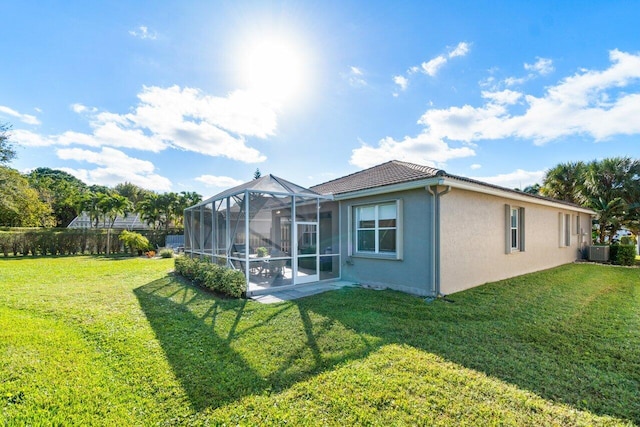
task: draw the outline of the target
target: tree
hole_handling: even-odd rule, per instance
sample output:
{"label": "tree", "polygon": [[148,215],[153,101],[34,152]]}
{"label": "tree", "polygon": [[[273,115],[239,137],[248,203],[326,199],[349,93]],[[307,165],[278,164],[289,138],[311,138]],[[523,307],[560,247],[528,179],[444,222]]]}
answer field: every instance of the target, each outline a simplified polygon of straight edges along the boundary
{"label": "tree", "polygon": [[597,238],[600,243],[611,240],[618,230],[623,226],[633,230],[638,230],[636,225],[640,220],[640,161],[625,156],[592,161],[587,164],[580,162],[560,164],[548,171],[545,177],[541,191],[543,195],[578,204],[592,209],[598,214],[597,223]]}
{"label": "tree", "polygon": [[159,194],[158,199],[159,210],[161,215],[160,224],[162,226],[167,230],[171,224],[175,223],[176,215],[178,208],[178,204],[179,198],[177,193],[171,192]]}
{"label": "tree", "polygon": [[541,185],[537,183],[526,187],[522,190],[523,192],[528,194],[537,195],[540,193]]}
{"label": "tree", "polygon": [[100,211],[107,226],[110,230],[112,228],[118,216],[124,216],[132,210],[131,202],[125,197],[115,193],[111,194],[100,193],[98,198],[97,207]]}
{"label": "tree", "polygon": [[29,186],[29,181],[17,171],[10,168],[0,166],[0,225],[4,226],[19,227],[49,227],[55,224],[49,205],[41,201],[37,191]]}
{"label": "tree", "polygon": [[182,227],[184,220],[184,210],[202,201],[202,196],[195,192],[184,192],[184,191],[179,194],[178,201],[176,206],[175,219],[174,227]]}
{"label": "tree", "polygon": [[98,208],[102,214],[105,221],[108,221],[107,242],[107,254],[109,254],[111,231],[118,216],[124,216],[130,211],[132,206],[130,201],[126,197],[116,194],[100,193],[97,205]]}
{"label": "tree", "polygon": [[261,173],[259,169],[260,168],[256,168],[256,169],[254,173],[253,177],[254,181],[255,179],[259,179],[261,177]]}
{"label": "tree", "polygon": [[101,211],[98,205],[98,203],[104,193],[96,193],[92,191],[89,191],[80,195],[77,200],[76,208],[78,212],[85,212],[89,217],[91,224],[91,226],[97,228],[101,217]]}
{"label": "tree", "polygon": [[31,172],[26,176],[31,186],[38,191],[41,200],[47,203],[52,207],[56,220],[56,227],[65,227],[82,211],[78,211],[78,200],[82,193],[87,192],[87,185],[83,182],[67,172],[43,167],[39,167]]}
{"label": "tree", "polygon": [[0,123],[0,165],[5,165],[7,164],[16,157],[16,153],[10,138],[11,125],[4,123]]}
{"label": "tree", "polygon": [[122,196],[126,197],[132,204],[133,208],[135,209],[138,203],[142,201],[146,195],[152,193],[152,192],[129,182],[118,184],[114,187],[115,192]]}
{"label": "tree", "polygon": [[161,225],[162,215],[160,202],[158,194],[154,193],[148,193],[143,199],[137,206],[137,210],[140,214],[145,223],[155,229],[159,229]]}
{"label": "tree", "polygon": [[576,204],[581,204],[581,185],[583,181],[583,175],[586,167],[583,162],[570,162],[568,163],[560,163],[553,168],[547,171],[540,191],[541,195]]}
{"label": "tree", "polygon": [[619,229],[632,219],[638,191],[640,168],[640,161],[625,157],[616,157],[590,162],[587,166],[583,177],[582,196],[587,206],[598,212],[598,236],[601,243],[606,240],[611,241]]}

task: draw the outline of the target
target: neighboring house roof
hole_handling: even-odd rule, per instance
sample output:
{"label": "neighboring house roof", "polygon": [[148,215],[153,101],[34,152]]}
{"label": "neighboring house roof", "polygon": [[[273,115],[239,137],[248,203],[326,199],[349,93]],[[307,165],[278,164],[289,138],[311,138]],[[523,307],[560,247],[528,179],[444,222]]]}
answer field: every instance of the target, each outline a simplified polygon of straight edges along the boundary
{"label": "neighboring house roof", "polygon": [[449,174],[443,170],[421,165],[396,160],[392,160],[382,164],[336,179],[309,188],[319,194],[332,194],[335,198],[344,199],[353,196],[374,194],[384,192],[389,189],[398,190],[428,185],[448,185],[473,191],[480,191],[490,193],[508,193],[503,195],[519,199],[527,199],[533,202],[537,201],[546,204],[559,204],[568,206],[590,214],[596,213],[575,204],[542,196],[525,193],[521,191],[499,186],[460,176]]}

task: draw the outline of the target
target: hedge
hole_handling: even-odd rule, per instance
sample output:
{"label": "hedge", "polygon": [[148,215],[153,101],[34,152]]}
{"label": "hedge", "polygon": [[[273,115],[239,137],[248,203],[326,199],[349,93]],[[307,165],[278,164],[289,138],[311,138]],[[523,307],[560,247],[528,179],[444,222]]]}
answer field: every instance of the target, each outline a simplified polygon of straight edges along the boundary
{"label": "hedge", "polygon": [[244,275],[241,271],[232,269],[212,263],[206,260],[201,260],[197,258],[190,258],[186,256],[179,256],[175,258],[175,271],[182,276],[198,285],[236,298],[243,296],[246,292],[246,280]]}
{"label": "hedge", "polygon": [[[60,255],[91,254],[107,254],[107,229],[79,229],[57,228],[0,228],[0,251],[5,257],[27,255]],[[167,233],[166,231],[142,230],[138,232],[148,239],[152,247],[160,247],[164,245]],[[111,230],[111,234],[108,252],[114,254],[126,252],[126,248],[118,238],[122,230]]]}
{"label": "hedge", "polygon": [[631,266],[635,264],[635,255],[636,257],[635,245],[611,245],[610,251],[611,255],[611,259],[614,264],[626,266]]}

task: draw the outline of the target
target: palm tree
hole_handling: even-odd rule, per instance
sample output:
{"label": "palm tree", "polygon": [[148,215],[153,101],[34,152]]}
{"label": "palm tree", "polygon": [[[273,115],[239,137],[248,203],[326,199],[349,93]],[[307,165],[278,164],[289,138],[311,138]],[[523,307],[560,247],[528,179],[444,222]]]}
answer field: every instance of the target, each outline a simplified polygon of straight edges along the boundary
{"label": "palm tree", "polygon": [[626,204],[622,198],[618,197],[608,201],[602,198],[593,198],[589,200],[589,206],[598,213],[597,234],[598,243],[603,243],[607,241],[611,242],[614,236],[619,229],[621,224],[621,219],[624,215]]}
{"label": "palm tree", "polygon": [[161,224],[164,225],[165,230],[167,230],[171,224],[175,222],[178,200],[179,202],[179,197],[177,193],[172,192],[168,192],[160,195],[158,199],[161,214]]}
{"label": "palm tree", "polygon": [[598,212],[598,232],[600,243],[604,242],[604,237],[609,236],[609,242],[624,223],[632,225],[638,211],[640,161],[625,157],[616,157],[614,158],[606,158],[600,161],[593,161],[588,164],[585,171],[582,195],[584,204]]}
{"label": "palm tree", "polygon": [[565,201],[576,204],[580,204],[581,200],[583,176],[586,167],[584,162],[575,162],[561,163],[546,172],[542,187],[540,189],[540,194],[556,199]]}
{"label": "palm tree", "polygon": [[202,196],[195,192],[186,192],[182,191],[178,196],[178,200],[175,209],[175,226],[182,225],[184,222],[184,210],[202,201]]}
{"label": "palm tree", "polygon": [[146,224],[157,230],[159,226],[161,215],[159,210],[158,195],[155,193],[150,193],[145,195],[144,199],[138,203],[137,210]]}
{"label": "palm tree", "polygon": [[127,198],[118,194],[108,194],[102,193],[99,197],[98,204],[97,202],[98,208],[102,214],[105,222],[108,220],[107,241],[107,256],[110,252],[110,243],[111,231],[116,220],[119,215],[125,215],[131,211],[132,204]]}

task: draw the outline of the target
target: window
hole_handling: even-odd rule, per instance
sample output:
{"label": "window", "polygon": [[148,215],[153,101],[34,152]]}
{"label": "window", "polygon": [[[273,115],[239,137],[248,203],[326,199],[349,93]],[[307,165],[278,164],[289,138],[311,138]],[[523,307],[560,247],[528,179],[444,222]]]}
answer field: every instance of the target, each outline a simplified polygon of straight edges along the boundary
{"label": "window", "polygon": [[524,229],[525,209],[521,207],[516,207],[509,205],[505,205],[506,229],[506,237],[505,252],[508,254],[513,252],[524,251],[525,249],[525,236]]}
{"label": "window", "polygon": [[560,247],[567,247],[571,245],[571,215],[567,214],[559,213],[559,237]]}
{"label": "window", "polygon": [[580,216],[579,214],[575,216],[576,221],[575,224],[575,233],[573,234],[580,234]]}
{"label": "window", "polygon": [[398,204],[395,202],[383,204],[362,206],[354,207],[355,227],[355,253],[361,253],[397,255],[398,251],[398,228],[399,223],[398,218]]}
{"label": "window", "polygon": [[511,249],[516,251],[519,247],[519,239],[518,218],[518,208],[511,208]]}

